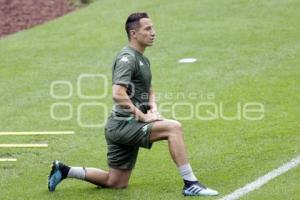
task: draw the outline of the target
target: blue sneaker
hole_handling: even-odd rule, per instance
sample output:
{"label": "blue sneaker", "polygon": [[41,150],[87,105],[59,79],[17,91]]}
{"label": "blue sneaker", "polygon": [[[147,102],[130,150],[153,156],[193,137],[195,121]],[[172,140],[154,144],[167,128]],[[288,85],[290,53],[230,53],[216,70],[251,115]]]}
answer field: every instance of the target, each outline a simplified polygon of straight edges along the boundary
{"label": "blue sneaker", "polygon": [[197,181],[197,182],[194,183],[188,186],[184,186],[182,193],[185,196],[215,196],[219,194],[217,191],[211,189],[206,187]]}
{"label": "blue sneaker", "polygon": [[54,162],[53,160],[51,167],[51,171],[48,177],[48,188],[49,192],[51,192],[55,191],[56,186],[64,179],[62,175],[61,168],[61,167],[63,164],[59,161],[55,160]]}

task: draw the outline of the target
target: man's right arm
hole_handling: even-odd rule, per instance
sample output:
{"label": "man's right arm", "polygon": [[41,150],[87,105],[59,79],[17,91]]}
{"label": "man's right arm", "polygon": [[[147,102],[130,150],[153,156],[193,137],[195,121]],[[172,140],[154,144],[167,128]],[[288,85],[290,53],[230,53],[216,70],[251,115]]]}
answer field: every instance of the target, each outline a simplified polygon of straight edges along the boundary
{"label": "man's right arm", "polygon": [[127,88],[124,86],[116,84],[113,85],[112,93],[114,101],[123,109],[133,114],[136,118],[138,120],[143,122],[147,122],[157,120],[159,119],[159,115],[158,117],[157,114],[149,112],[146,114],[145,114],[138,109],[131,101],[127,93],[126,92]]}

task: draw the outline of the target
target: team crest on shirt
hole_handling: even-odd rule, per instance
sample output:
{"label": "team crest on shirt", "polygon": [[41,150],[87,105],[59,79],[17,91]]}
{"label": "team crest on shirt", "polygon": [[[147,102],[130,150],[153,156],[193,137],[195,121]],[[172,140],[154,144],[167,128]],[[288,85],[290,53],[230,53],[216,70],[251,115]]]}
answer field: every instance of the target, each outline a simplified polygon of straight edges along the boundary
{"label": "team crest on shirt", "polygon": [[139,65],[142,66],[144,65],[142,61],[139,61]]}
{"label": "team crest on shirt", "polygon": [[123,56],[120,61],[126,63],[130,62],[129,61],[128,57],[127,56]]}

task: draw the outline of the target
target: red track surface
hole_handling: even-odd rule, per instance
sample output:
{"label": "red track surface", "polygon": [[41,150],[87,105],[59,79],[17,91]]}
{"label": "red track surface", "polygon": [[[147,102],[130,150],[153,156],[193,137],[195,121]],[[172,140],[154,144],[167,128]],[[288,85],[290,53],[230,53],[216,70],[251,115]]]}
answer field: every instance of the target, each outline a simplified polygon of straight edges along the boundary
{"label": "red track surface", "polygon": [[45,22],[63,15],[73,10],[70,5],[68,0],[0,0],[0,37],[2,37],[16,32],[21,30],[26,29]]}

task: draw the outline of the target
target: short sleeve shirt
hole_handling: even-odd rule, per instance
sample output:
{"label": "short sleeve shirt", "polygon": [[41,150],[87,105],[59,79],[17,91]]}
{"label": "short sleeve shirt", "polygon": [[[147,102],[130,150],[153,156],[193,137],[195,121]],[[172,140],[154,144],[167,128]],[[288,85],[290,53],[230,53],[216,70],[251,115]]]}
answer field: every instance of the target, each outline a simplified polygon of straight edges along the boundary
{"label": "short sleeve shirt", "polygon": [[[151,81],[152,77],[150,67],[150,63],[148,59],[143,54],[132,48],[127,46],[120,51],[115,60],[113,64],[112,73],[112,83],[114,84],[121,85],[127,88],[127,93],[132,103],[144,113],[146,113],[149,108],[149,93],[151,85]],[[114,101],[114,105],[113,112],[121,115],[128,116],[131,114],[122,108]]]}

